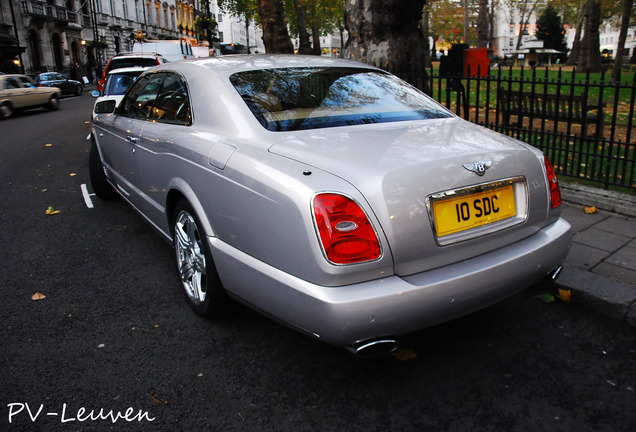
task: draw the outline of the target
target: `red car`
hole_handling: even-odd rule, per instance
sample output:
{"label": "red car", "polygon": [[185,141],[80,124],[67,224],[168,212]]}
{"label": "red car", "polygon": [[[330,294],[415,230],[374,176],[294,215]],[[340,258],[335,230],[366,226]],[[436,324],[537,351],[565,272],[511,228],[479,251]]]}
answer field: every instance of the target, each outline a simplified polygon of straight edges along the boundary
{"label": "red car", "polygon": [[150,67],[165,63],[168,61],[160,54],[154,53],[131,53],[129,54],[122,54],[112,57],[107,64],[102,77],[98,80],[97,87],[99,91],[103,91],[103,88],[107,74],[111,71],[115,69],[133,67]]}

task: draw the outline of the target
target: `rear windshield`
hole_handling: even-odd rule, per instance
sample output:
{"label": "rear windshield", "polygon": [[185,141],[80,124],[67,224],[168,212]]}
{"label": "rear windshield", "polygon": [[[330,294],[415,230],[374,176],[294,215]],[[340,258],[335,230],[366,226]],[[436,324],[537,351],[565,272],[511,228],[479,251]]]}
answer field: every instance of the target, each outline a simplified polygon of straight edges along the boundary
{"label": "rear windshield", "polygon": [[110,74],[108,75],[106,85],[105,83],[104,95],[123,95],[132,85],[141,73],[140,71],[138,72],[118,73]]}
{"label": "rear windshield", "polygon": [[108,71],[106,72],[116,69],[132,67],[149,67],[156,66],[158,63],[157,59],[153,57],[128,57],[130,58],[111,59],[108,65]]}
{"label": "rear windshield", "polygon": [[322,128],[352,125],[451,117],[451,113],[418,90],[395,77],[386,73],[355,68],[288,68],[261,70],[236,73],[229,77],[232,83],[259,122],[269,131],[285,131]]}

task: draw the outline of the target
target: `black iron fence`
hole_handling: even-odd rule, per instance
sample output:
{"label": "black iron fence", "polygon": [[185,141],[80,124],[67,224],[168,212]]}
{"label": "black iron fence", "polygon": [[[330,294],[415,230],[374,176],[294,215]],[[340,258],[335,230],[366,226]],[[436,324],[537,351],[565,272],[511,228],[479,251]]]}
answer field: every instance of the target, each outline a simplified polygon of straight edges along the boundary
{"label": "black iron fence", "polygon": [[429,87],[430,95],[463,118],[526,142],[542,150],[551,160],[558,174],[600,184],[607,189],[612,185],[636,190],[636,138],[632,132],[636,121],[634,107],[636,99],[636,74],[626,74],[627,78],[614,83],[610,82],[608,74],[603,73],[594,75],[578,73],[574,70],[501,67],[473,73],[468,69],[466,74],[456,75],[440,74],[432,67],[429,74]]}

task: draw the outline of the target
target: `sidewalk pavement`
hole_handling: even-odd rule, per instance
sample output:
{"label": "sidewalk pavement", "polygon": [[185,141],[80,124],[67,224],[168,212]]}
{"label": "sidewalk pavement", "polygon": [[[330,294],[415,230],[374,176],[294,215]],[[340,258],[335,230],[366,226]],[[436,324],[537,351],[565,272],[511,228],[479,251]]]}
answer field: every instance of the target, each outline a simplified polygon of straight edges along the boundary
{"label": "sidewalk pavement", "polygon": [[[632,325],[636,327],[636,196],[582,186],[565,182],[560,182],[563,203],[562,217],[572,225],[573,237],[572,248],[564,264],[564,269],[555,284],[571,291],[571,301]],[[587,213],[584,207],[596,207],[597,213]]]}

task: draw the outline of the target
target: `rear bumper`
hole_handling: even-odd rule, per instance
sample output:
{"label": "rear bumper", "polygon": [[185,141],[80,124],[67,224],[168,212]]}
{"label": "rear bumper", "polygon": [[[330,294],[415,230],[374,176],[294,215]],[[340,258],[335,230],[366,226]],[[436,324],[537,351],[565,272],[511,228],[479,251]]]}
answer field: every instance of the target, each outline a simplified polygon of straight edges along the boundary
{"label": "rear bumper", "polygon": [[208,239],[222,282],[230,295],[271,317],[327,343],[344,346],[379,337],[397,336],[424,328],[465,315],[493,304],[522,290],[544,278],[565,259],[571,244],[570,225],[562,218],[532,236],[502,249],[451,265],[406,277],[393,276],[361,283],[338,287],[324,287],[301,280],[242,253],[216,238]]}

